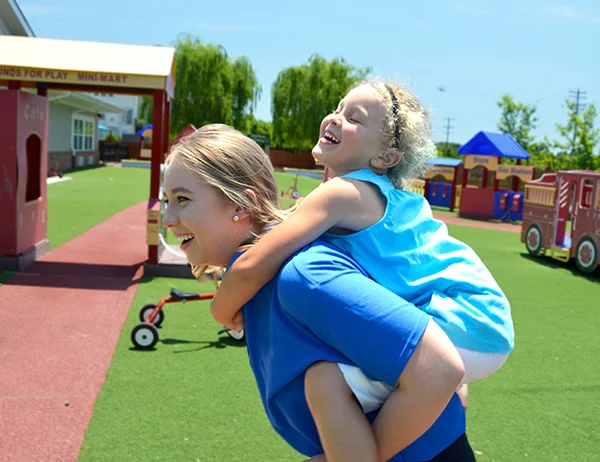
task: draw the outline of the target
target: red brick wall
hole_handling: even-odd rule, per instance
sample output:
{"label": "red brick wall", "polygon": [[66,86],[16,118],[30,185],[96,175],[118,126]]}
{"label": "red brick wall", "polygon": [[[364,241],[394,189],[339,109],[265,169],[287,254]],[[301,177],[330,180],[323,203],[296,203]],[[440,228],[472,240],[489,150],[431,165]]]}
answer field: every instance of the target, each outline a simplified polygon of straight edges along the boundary
{"label": "red brick wall", "polygon": [[[71,151],[56,151],[48,153],[49,159],[48,166],[51,168],[56,168],[56,164],[58,161],[58,169],[62,171],[84,168],[99,165],[99,151],[84,151],[76,152],[75,157],[73,156]],[[92,156],[92,163],[90,163],[90,156]]]}
{"label": "red brick wall", "polygon": [[271,149],[269,154],[271,162],[275,168],[284,168],[282,167],[305,169],[315,169],[315,160],[310,152],[300,153],[291,152],[275,149]]}

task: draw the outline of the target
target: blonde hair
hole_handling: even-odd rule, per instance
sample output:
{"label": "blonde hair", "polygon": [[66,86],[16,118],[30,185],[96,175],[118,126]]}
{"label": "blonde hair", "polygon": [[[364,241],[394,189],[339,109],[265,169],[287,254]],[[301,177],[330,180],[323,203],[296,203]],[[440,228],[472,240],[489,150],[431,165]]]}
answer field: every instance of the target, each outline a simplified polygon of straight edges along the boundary
{"label": "blonde hair", "polygon": [[[385,113],[383,122],[382,147],[384,153],[395,150],[401,153],[402,157],[399,163],[387,171],[386,175],[397,189],[406,189],[410,180],[423,178],[427,170],[426,160],[437,156],[437,149],[431,138],[431,125],[429,115],[418,99],[409,92],[396,85],[376,80],[372,81],[366,80],[357,85],[369,85],[377,91],[385,108]],[[391,93],[392,91],[396,101],[395,105]]]}
{"label": "blonde hair", "polygon": [[[198,179],[222,194],[227,199],[241,208],[249,212],[254,223],[263,231],[267,225],[279,223],[289,212],[281,209],[274,171],[269,158],[256,142],[237,130],[222,124],[213,124],[204,126],[182,139],[172,147],[165,161],[166,166],[176,159]],[[198,278],[206,271],[207,266],[192,267],[193,274]],[[247,188],[255,192],[255,198],[247,193]]]}

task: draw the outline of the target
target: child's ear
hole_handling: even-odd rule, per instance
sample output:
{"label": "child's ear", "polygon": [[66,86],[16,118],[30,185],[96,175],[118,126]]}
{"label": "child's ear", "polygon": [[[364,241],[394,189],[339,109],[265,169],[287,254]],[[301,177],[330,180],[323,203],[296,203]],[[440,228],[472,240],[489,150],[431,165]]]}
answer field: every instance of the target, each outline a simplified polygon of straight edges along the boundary
{"label": "child's ear", "polygon": [[371,166],[375,168],[382,169],[388,169],[393,167],[399,163],[402,159],[402,153],[398,151],[389,151],[388,153],[382,154],[371,159]]}

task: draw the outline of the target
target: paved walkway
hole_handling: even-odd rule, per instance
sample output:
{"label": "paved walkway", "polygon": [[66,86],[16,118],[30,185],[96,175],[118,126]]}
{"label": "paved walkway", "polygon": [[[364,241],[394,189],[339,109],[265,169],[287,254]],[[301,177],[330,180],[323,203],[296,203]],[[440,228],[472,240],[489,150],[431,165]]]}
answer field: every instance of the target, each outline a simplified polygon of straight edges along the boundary
{"label": "paved walkway", "polygon": [[56,249],[0,287],[0,462],[76,461],[97,396],[104,381],[123,325],[135,294],[146,256],[145,235],[145,203],[140,203],[116,215]]}

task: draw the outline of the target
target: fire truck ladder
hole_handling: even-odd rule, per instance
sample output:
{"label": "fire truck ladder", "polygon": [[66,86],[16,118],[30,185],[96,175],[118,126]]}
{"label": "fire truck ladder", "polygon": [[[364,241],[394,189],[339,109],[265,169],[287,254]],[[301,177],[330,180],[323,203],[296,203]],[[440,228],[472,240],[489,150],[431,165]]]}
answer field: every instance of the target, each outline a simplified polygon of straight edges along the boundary
{"label": "fire truck ladder", "polygon": [[[570,237],[564,237],[566,242],[568,238],[568,245],[556,246],[558,245],[553,245],[551,249],[551,258],[564,262],[568,262],[570,258],[571,250],[571,241]],[[568,181],[563,181],[560,186],[559,199],[559,210],[563,208],[568,206],[569,198],[570,185]]]}

